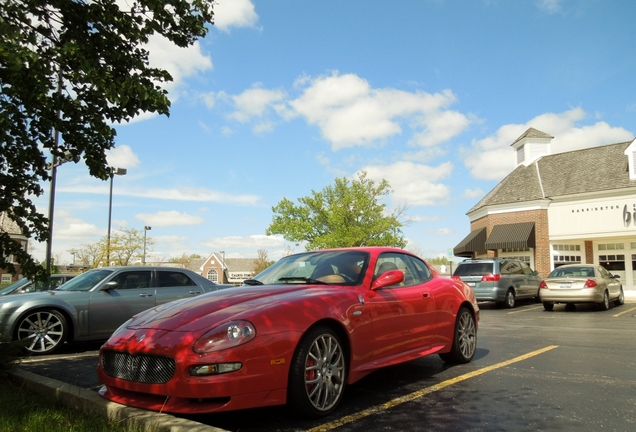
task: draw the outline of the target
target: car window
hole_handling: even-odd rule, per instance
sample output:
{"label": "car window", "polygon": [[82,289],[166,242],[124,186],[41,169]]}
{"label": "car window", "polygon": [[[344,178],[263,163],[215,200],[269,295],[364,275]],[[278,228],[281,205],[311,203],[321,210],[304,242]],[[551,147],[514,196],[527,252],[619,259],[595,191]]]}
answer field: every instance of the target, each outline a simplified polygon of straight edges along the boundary
{"label": "car window", "polygon": [[458,276],[482,276],[486,274],[490,274],[494,273],[494,262],[473,262],[471,263],[460,263],[453,274],[453,275]]}
{"label": "car window", "polygon": [[151,271],[147,270],[141,271],[125,271],[120,273],[113,278],[110,282],[117,281],[117,290],[132,289],[142,289],[150,287]]}
{"label": "car window", "polygon": [[378,258],[374,272],[374,278],[378,278],[384,273],[391,270],[401,270],[404,274],[404,281],[398,286],[409,286],[421,283],[421,278],[416,272],[413,264],[408,265],[407,260],[410,256],[399,253],[383,253]]}
{"label": "car window", "polygon": [[184,273],[175,271],[157,271],[157,287],[170,287],[193,286],[198,285],[188,276]]}
{"label": "car window", "polygon": [[412,266],[414,270],[413,275],[418,279],[417,283],[424,283],[428,281],[433,277],[432,273],[427,265],[422,261],[414,257],[406,255],[405,258],[407,265]]}
{"label": "car window", "polygon": [[534,276],[534,273],[532,269],[526,264],[522,264],[522,268],[525,275],[530,276]]}
{"label": "car window", "polygon": [[520,261],[510,260],[505,260],[501,262],[501,270],[500,270],[502,275],[513,274],[518,274],[522,275],[524,274],[522,266]]}
{"label": "car window", "polygon": [[114,270],[105,268],[90,270],[80,275],[75,277],[66,283],[61,285],[57,290],[62,291],[88,291],[102,281],[112,274]]}
{"label": "car window", "polygon": [[601,266],[599,266],[598,268],[599,274],[600,272],[601,277],[606,278],[611,278],[611,275],[608,270]]}

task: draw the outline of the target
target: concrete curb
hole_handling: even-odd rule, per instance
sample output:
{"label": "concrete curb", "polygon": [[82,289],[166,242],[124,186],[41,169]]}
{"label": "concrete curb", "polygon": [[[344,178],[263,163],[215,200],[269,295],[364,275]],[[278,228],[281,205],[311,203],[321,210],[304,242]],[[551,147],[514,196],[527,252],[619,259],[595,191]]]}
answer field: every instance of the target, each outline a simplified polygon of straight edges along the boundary
{"label": "concrete curb", "polygon": [[18,368],[10,372],[10,378],[22,387],[35,392],[45,397],[54,399],[59,403],[86,413],[90,415],[99,415],[111,420],[148,432],[228,432],[222,429],[166,414],[134,408],[111,402],[101,397],[95,391],[79,387],[56,380],[38,375]]}

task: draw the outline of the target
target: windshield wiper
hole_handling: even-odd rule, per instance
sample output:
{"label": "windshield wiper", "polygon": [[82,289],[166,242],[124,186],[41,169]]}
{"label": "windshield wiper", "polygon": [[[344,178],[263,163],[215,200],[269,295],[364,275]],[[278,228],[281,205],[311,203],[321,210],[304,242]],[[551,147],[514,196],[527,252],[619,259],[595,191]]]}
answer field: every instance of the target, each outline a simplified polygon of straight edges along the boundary
{"label": "windshield wiper", "polygon": [[293,276],[291,277],[283,277],[279,278],[279,281],[285,282],[292,281],[297,281],[309,283],[314,284],[325,284],[329,285],[329,283],[315,279],[309,278],[307,277]]}
{"label": "windshield wiper", "polygon": [[246,285],[252,286],[263,285],[263,282],[260,281],[256,279],[248,279],[243,282]]}

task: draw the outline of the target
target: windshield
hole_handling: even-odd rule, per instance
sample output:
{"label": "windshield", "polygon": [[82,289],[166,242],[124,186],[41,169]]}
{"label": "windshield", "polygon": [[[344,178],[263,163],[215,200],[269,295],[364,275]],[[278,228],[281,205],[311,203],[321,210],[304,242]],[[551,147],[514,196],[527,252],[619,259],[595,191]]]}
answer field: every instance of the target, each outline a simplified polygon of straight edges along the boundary
{"label": "windshield", "polygon": [[2,295],[6,295],[11,293],[15,290],[30,282],[28,278],[24,278],[11,284],[1,290],[0,291],[0,296]]}
{"label": "windshield", "polygon": [[113,273],[113,269],[92,269],[74,278],[60,286],[56,291],[88,291]]}
{"label": "windshield", "polygon": [[257,275],[253,279],[246,281],[246,284],[255,285],[267,285],[285,283],[322,283],[338,285],[358,285],[362,283],[369,259],[369,252],[359,251],[318,251],[286,256]]}
{"label": "windshield", "polygon": [[548,278],[565,277],[582,277],[586,278],[590,277],[594,277],[594,268],[590,266],[582,266],[578,267],[560,267],[555,269],[549,274]]}

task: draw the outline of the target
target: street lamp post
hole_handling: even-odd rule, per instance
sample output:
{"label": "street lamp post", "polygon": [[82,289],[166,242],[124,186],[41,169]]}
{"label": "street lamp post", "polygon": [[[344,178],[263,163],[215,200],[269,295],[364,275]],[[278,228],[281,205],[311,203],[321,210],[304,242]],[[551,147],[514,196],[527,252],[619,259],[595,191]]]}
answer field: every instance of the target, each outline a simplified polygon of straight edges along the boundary
{"label": "street lamp post", "polygon": [[114,175],[125,175],[127,172],[127,170],[123,168],[110,167],[110,182],[109,205],[108,220],[107,243],[107,266],[111,265],[110,264],[110,248],[111,226],[112,204],[113,182]]}
{"label": "street lamp post", "polygon": [[148,230],[152,230],[150,226],[144,226],[144,239],[143,246],[142,265],[146,266],[145,265],[146,247],[146,235]]}

